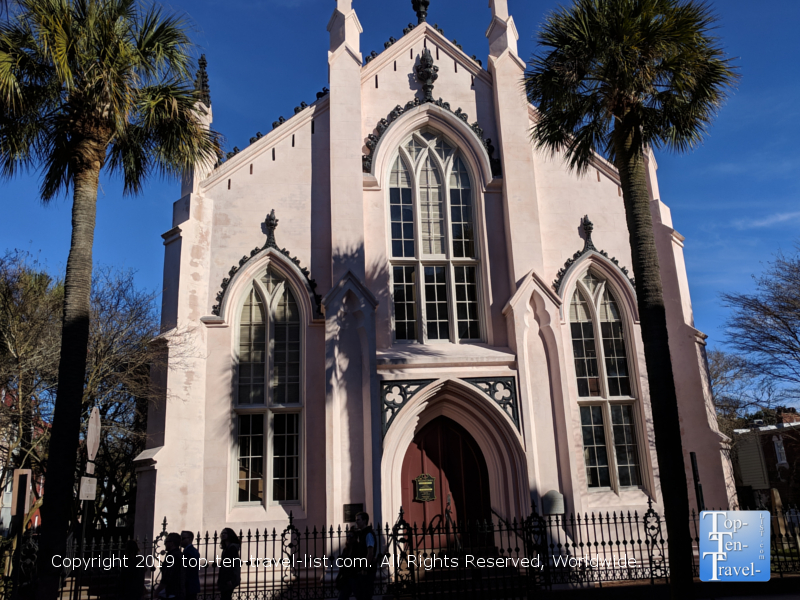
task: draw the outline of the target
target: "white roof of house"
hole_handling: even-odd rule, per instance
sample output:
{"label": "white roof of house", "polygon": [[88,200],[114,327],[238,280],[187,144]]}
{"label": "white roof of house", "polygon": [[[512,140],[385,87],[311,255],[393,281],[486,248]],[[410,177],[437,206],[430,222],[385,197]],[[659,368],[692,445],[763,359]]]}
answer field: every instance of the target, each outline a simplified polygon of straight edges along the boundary
{"label": "white roof of house", "polygon": [[795,422],[793,423],[781,423],[774,425],[767,425],[742,429],[735,429],[733,434],[744,434],[756,431],[763,432],[772,431],[776,431],[789,428],[800,427],[800,422]]}

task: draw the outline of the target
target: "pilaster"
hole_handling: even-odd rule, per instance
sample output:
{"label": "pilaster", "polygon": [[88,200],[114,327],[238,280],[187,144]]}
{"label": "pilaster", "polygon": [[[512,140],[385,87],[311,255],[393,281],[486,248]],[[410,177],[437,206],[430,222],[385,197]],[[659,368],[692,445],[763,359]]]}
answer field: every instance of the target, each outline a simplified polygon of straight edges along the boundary
{"label": "pilaster", "polygon": [[502,160],[504,213],[507,234],[506,239],[512,291],[532,269],[541,276],[543,269],[543,255],[533,151],[530,139],[530,127],[528,105],[521,83],[526,65],[517,54],[517,43],[518,35],[512,18],[508,13],[506,0],[493,0],[492,7],[493,20],[486,34],[490,45],[489,70],[493,77],[493,89],[499,151]]}
{"label": "pilaster", "polygon": [[[214,170],[213,160],[206,163],[199,163],[183,175],[181,183],[181,195],[185,196],[189,194],[198,193],[200,184]],[[209,131],[213,122],[213,112],[211,106],[199,101],[197,105],[197,115],[202,127]]]}
{"label": "pilaster", "polygon": [[340,523],[344,504],[363,503],[375,524],[382,524],[380,472],[381,446],[381,416],[378,383],[375,337],[377,300],[353,273],[348,273],[337,282],[322,301],[326,318],[326,393],[325,414],[326,428],[325,455],[327,459],[326,486],[326,518],[329,523]]}
{"label": "pilaster", "polygon": [[340,281],[349,270],[363,282],[365,276],[364,255],[364,208],[362,174],[362,120],[360,35],[362,29],[350,0],[337,0],[337,7],[328,25],[330,36],[329,62],[330,112],[330,144],[332,275],[332,282]]}
{"label": "pilaster", "polygon": [[209,312],[209,288],[211,221],[212,201],[199,194],[191,194],[176,202],[174,228],[164,235],[165,250],[163,324],[171,329],[163,335],[169,348],[170,368],[160,372],[160,379],[164,388],[163,398],[151,410],[161,413],[148,419],[160,425],[157,432],[148,430],[148,445],[163,446],[155,458],[155,486],[162,489],[155,496],[154,516],[156,529],[165,516],[171,530],[194,529],[202,522],[203,511],[206,392],[206,333],[200,319]]}

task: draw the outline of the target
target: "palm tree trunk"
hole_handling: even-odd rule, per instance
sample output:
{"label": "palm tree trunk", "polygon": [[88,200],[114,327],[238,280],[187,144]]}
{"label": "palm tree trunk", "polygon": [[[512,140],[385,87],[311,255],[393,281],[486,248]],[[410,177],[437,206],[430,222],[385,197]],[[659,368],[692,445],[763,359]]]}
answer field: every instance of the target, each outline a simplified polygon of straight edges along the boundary
{"label": "palm tree trunk", "polygon": [[74,182],[71,243],[66,269],[63,318],[57,392],[44,487],[44,501],[42,507],[42,534],[39,554],[40,571],[38,598],[56,599],[59,575],[52,567],[49,557],[64,553],[74,498],[74,489],[82,410],[82,404],[88,349],[92,272],[92,252],[96,215],[96,204],[100,170],[104,161],[105,149],[87,140],[79,159]]}
{"label": "palm tree trunk", "polygon": [[679,414],[669,346],[667,326],[659,264],[654,236],[642,143],[637,128],[622,121],[615,128],[615,165],[619,171],[632,253],[632,265],[636,283],[637,299],[648,379],[657,454],[667,530],[672,599],[686,600],[691,597],[693,555],[689,527],[689,501],[682,445]]}

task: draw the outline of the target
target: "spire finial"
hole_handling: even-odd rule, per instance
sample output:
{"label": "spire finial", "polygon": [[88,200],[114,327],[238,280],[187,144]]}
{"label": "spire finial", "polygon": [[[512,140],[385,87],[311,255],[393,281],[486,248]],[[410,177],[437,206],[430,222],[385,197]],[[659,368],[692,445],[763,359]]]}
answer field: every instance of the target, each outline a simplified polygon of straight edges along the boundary
{"label": "spire finial", "polygon": [[279,221],[276,216],[273,208],[267,217],[264,223],[267,231],[267,240],[264,248],[273,248],[278,249],[275,238],[275,230],[277,227]]}
{"label": "spire finial", "polygon": [[207,106],[211,107],[210,94],[210,90],[207,71],[207,61],[205,56],[203,53],[198,62],[198,68],[195,80],[195,90],[198,94],[200,100]]}
{"label": "spire finial", "polygon": [[593,230],[593,223],[589,220],[588,215],[585,215],[583,219],[583,228],[585,236],[585,243],[583,252],[586,252],[588,250],[596,250],[591,237]]}
{"label": "spire finial", "polygon": [[424,47],[420,58],[420,62],[416,67],[417,78],[422,83],[423,91],[425,95],[423,102],[434,102],[433,94],[434,82],[438,77],[438,66],[435,66],[430,50]]}
{"label": "spire finial", "polygon": [[427,13],[428,8],[430,4],[430,0],[412,0],[412,5],[417,15],[418,19],[418,24],[421,24],[426,21]]}

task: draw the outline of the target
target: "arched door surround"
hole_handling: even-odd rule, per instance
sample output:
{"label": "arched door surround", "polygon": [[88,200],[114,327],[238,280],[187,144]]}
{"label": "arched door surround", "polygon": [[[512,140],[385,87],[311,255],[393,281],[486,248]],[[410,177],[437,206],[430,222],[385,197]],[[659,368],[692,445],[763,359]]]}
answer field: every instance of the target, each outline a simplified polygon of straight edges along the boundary
{"label": "arched door surround", "polygon": [[401,472],[407,450],[417,434],[429,423],[438,417],[448,417],[469,433],[479,448],[486,462],[488,474],[491,508],[503,517],[526,516],[530,511],[530,493],[523,440],[509,416],[479,390],[459,380],[443,379],[431,383],[417,393],[398,413],[384,439],[381,466],[383,515],[397,515],[402,504]]}

